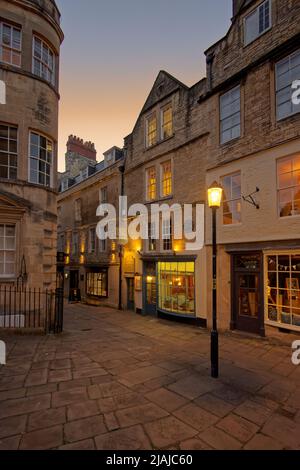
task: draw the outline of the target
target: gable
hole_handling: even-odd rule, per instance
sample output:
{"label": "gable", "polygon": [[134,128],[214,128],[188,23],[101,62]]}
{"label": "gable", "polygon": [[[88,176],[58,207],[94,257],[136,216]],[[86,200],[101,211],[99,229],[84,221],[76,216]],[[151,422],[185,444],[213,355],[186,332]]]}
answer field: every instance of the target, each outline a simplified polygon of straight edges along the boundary
{"label": "gable", "polygon": [[20,218],[24,213],[28,207],[28,203],[20,198],[14,195],[12,195],[3,191],[0,191],[0,222],[2,217],[13,217]]}

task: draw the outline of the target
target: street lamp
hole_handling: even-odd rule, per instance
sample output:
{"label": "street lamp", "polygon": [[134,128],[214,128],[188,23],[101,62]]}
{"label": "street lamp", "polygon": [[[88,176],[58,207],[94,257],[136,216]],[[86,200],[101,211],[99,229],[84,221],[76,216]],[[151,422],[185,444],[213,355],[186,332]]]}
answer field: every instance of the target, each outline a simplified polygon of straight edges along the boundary
{"label": "street lamp", "polygon": [[212,309],[213,323],[211,335],[211,374],[213,378],[218,378],[219,374],[219,351],[217,323],[217,254],[216,231],[216,217],[217,209],[220,208],[221,204],[223,190],[221,186],[215,181],[208,189],[208,204],[212,211],[212,234],[213,256],[213,279],[212,302]]}

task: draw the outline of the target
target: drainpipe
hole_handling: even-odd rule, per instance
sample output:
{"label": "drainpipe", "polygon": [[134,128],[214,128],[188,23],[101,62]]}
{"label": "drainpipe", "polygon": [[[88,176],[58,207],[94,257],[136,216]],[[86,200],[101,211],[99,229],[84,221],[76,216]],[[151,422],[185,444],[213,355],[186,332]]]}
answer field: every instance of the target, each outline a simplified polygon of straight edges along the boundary
{"label": "drainpipe", "polygon": [[[119,244],[119,258],[120,262],[119,269],[119,294],[118,309],[122,311],[122,289],[123,259],[123,252],[124,248],[122,244]],[[121,174],[121,196],[124,196],[124,180],[125,164],[124,164],[119,167],[119,170]]]}

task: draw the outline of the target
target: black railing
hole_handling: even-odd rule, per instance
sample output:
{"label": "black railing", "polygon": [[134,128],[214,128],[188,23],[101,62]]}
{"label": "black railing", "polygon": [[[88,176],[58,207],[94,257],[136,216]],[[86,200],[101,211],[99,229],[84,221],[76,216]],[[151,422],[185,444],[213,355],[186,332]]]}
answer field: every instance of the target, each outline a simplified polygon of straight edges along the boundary
{"label": "black railing", "polygon": [[63,332],[63,289],[57,289],[54,291],[31,288],[26,288],[20,289],[12,286],[0,285],[0,329],[27,330],[39,330],[47,334],[52,333],[57,334]]}

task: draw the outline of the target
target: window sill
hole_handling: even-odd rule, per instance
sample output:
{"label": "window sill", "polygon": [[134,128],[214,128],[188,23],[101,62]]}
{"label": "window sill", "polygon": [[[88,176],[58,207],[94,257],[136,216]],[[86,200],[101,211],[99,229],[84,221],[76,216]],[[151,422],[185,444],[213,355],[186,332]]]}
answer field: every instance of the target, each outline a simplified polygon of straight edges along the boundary
{"label": "window sill", "polygon": [[175,134],[175,132],[173,135],[165,139],[160,140],[156,142],[156,143],[151,146],[148,147],[146,146],[144,151],[146,152],[152,150],[154,148],[155,148],[161,144],[167,142],[172,139],[174,138]]}
{"label": "window sill", "polygon": [[243,49],[244,49],[250,46],[254,43],[259,39],[262,37],[271,30],[273,26],[271,24],[271,26],[260,34],[254,39],[250,42],[246,44],[245,45],[245,40],[243,40]]}
{"label": "window sill", "polygon": [[238,136],[240,137],[237,137],[229,141],[222,143],[220,141],[219,145],[221,149],[225,148],[229,147],[228,148],[232,145],[238,142],[243,136]]}

